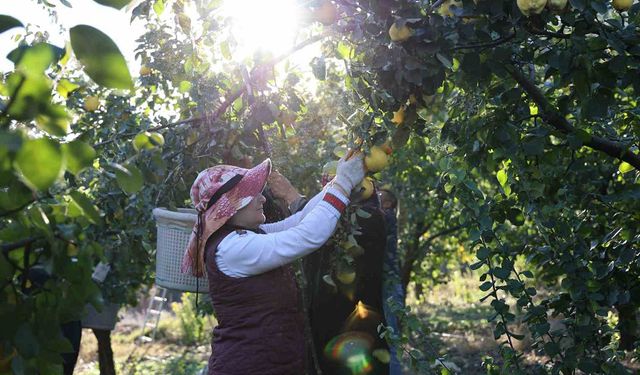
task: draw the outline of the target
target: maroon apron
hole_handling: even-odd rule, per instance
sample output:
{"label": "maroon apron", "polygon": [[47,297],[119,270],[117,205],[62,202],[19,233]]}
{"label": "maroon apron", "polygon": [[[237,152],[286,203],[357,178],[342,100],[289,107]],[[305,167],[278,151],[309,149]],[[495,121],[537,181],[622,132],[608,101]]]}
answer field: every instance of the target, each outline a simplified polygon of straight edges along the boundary
{"label": "maroon apron", "polygon": [[209,283],[209,293],[219,325],[213,329],[212,350],[208,371],[208,375],[303,375],[305,350],[304,333],[304,320],[300,302],[298,289],[291,265],[286,265],[262,274],[239,278],[228,276],[218,269],[215,259],[218,244],[235,229],[223,225],[209,240],[206,247],[206,267]]}

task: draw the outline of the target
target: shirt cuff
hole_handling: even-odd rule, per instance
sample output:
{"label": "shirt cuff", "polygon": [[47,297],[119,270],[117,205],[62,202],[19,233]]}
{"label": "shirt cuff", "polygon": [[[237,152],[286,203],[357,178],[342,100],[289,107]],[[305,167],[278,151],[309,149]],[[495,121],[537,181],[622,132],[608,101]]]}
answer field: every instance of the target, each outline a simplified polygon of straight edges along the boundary
{"label": "shirt cuff", "polygon": [[343,213],[350,200],[342,194],[338,189],[334,188],[330,188],[326,191],[321,204],[329,207],[338,217]]}

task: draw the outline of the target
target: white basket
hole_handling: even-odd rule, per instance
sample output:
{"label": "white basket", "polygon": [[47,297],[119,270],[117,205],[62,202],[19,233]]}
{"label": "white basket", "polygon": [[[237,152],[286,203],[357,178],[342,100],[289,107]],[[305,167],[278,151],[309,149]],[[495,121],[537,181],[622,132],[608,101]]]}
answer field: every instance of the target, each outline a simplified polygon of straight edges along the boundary
{"label": "white basket", "polygon": [[182,291],[204,293],[208,293],[208,281],[207,277],[197,278],[189,274],[182,273],[180,269],[184,252],[186,248],[197,217],[195,209],[185,209],[181,208],[176,211],[172,211],[162,208],[154,208],[153,213],[157,227],[156,275],[156,284],[165,288]]}
{"label": "white basket", "polygon": [[105,330],[114,330],[118,316],[117,316],[120,306],[119,304],[109,303],[104,305],[102,312],[98,312],[90,303],[85,306],[85,315],[82,319],[82,328],[89,328]]}

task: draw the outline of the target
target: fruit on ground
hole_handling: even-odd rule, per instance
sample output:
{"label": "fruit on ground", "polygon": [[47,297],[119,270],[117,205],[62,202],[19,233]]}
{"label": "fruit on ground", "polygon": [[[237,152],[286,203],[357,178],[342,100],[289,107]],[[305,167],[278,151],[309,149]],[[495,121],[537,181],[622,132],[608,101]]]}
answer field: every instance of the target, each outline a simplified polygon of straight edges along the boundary
{"label": "fruit on ground", "polygon": [[532,14],[538,14],[542,12],[547,3],[547,0],[517,0],[517,5],[523,15],[528,16]]}
{"label": "fruit on ground", "polygon": [[405,108],[406,107],[402,106],[398,109],[398,111],[393,112],[393,117],[392,122],[397,125],[401,125],[404,121],[405,117]]}
{"label": "fruit on ground", "polygon": [[462,1],[456,0],[447,0],[438,8],[438,12],[441,16],[446,17],[453,17],[454,15],[450,8],[452,5],[457,7],[458,8],[462,8],[463,6]]}
{"label": "fruit on ground", "polygon": [[619,11],[624,11],[629,10],[633,3],[633,0],[612,0],[612,4],[615,9]]}
{"label": "fruit on ground", "polygon": [[390,37],[393,42],[400,42],[404,41],[408,39],[413,35],[413,31],[405,24],[400,27],[397,26],[395,21],[391,26],[388,32]]}
{"label": "fruit on ground", "polygon": [[85,98],[83,106],[86,111],[90,112],[94,111],[98,108],[100,103],[98,98],[94,96],[89,96]]}
{"label": "fruit on ground", "polygon": [[556,11],[561,11],[565,8],[567,4],[567,0],[548,0],[548,4],[547,5],[551,10]]}
{"label": "fruit on ground", "polygon": [[381,146],[373,146],[370,150],[369,154],[365,156],[364,162],[367,170],[373,172],[377,172],[387,167],[388,163],[388,156]]}

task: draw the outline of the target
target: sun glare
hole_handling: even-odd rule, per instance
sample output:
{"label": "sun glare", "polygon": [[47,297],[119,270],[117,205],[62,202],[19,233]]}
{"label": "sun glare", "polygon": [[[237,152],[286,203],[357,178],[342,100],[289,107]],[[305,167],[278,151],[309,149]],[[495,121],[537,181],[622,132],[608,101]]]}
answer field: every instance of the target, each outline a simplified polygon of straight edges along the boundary
{"label": "sun glare", "polygon": [[226,0],[224,6],[226,15],[231,18],[232,26],[232,34],[238,44],[233,54],[235,59],[241,60],[250,56],[259,51],[278,55],[292,47],[295,40],[299,16],[299,9],[295,0]]}

